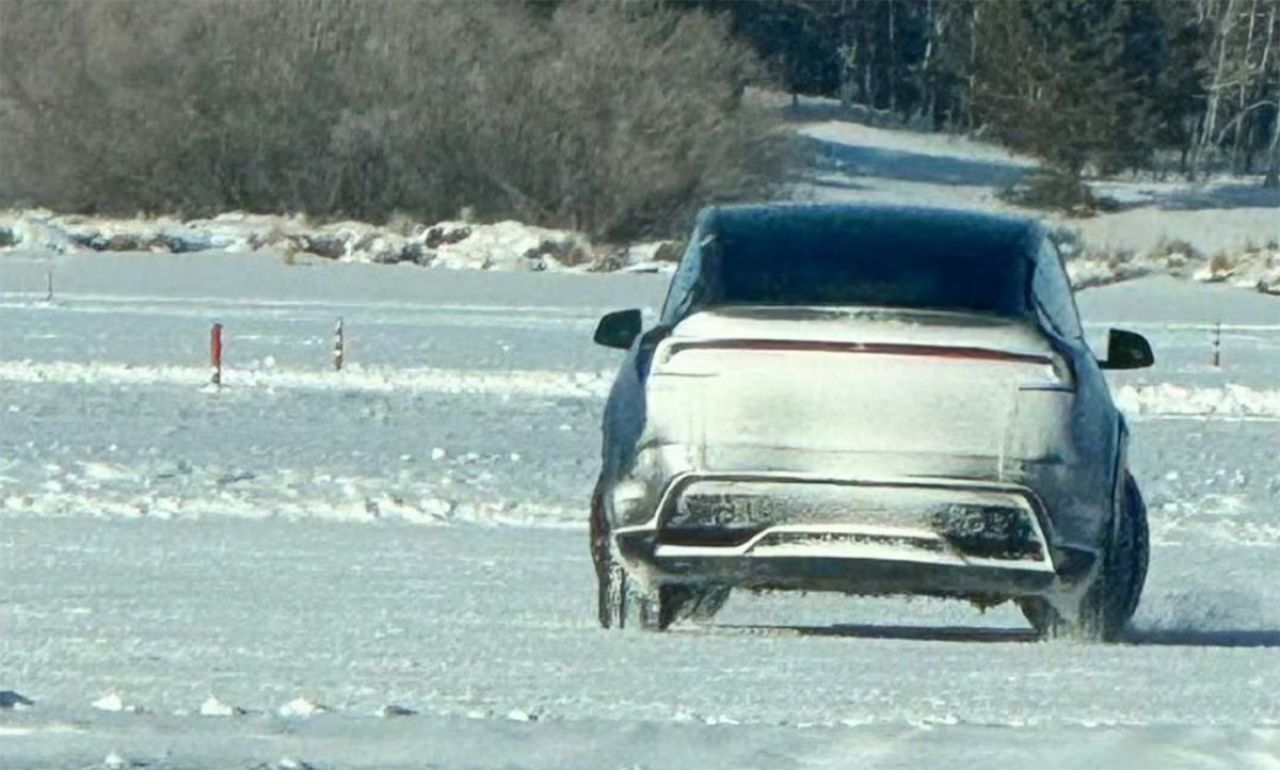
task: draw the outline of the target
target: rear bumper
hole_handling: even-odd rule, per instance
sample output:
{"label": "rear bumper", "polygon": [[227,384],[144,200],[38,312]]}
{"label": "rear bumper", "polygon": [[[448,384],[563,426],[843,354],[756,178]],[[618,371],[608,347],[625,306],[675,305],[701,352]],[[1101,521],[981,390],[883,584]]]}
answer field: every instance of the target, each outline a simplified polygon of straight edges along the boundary
{"label": "rear bumper", "polygon": [[[1019,485],[951,479],[845,479],[765,472],[724,474],[683,473],[667,484],[653,517],[644,524],[614,529],[614,545],[621,559],[651,583],[717,582],[750,589],[828,590],[864,594],[916,594],[997,599],[1050,593],[1060,586],[1063,573],[1080,574],[1092,567],[1092,554],[1054,551],[1043,505],[1032,491]],[[743,499],[750,505],[745,525],[733,510],[721,511],[705,500],[719,501],[731,509]]]}
{"label": "rear bumper", "polygon": [[962,598],[988,598],[995,600],[1051,593],[1057,583],[1052,572],[1004,569],[997,567],[927,563],[870,557],[771,557],[643,555],[637,551],[634,556],[645,560],[654,570],[650,577],[658,583],[717,583],[754,590],[833,591],[864,595],[883,595],[904,594]]}

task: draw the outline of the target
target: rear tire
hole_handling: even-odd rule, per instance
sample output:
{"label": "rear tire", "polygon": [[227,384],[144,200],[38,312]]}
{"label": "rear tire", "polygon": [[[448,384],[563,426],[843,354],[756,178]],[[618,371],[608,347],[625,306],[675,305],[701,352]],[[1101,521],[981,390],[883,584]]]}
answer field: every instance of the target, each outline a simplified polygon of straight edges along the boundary
{"label": "rear tire", "polygon": [[639,590],[622,565],[611,559],[604,577],[599,583],[598,604],[599,622],[603,628],[626,629],[638,629],[648,631],[662,630],[665,626],[661,622],[662,615],[660,599],[649,593]]}
{"label": "rear tire", "polygon": [[615,559],[609,547],[609,536],[599,492],[593,497],[590,524],[590,539],[591,553],[597,577],[597,599],[598,621],[602,628],[657,630],[666,627],[661,622],[662,617],[661,596],[640,589],[627,573],[622,564]]}
{"label": "rear tire", "polygon": [[598,620],[602,628],[636,628],[652,631],[664,630],[673,623],[686,620],[708,622],[728,599],[730,587],[717,585],[701,586],[671,585],[661,586],[655,591],[641,589],[614,556],[609,546],[609,536],[600,491],[593,496],[590,523],[590,546],[598,584],[597,604]]}
{"label": "rear tire", "polygon": [[1123,501],[1115,532],[1101,552],[1102,565],[1094,581],[1082,599],[1077,619],[1073,621],[1067,619],[1045,600],[1040,598],[1023,599],[1020,604],[1024,615],[1040,637],[1048,639],[1067,638],[1112,642],[1118,640],[1138,607],[1149,564],[1149,535],[1145,504],[1135,480],[1126,471]]}

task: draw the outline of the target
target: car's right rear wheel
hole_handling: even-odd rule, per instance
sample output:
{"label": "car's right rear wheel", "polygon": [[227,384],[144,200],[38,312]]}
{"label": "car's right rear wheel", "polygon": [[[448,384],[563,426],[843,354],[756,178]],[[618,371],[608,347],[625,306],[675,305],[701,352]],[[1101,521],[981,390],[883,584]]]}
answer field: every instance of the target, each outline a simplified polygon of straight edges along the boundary
{"label": "car's right rear wheel", "polygon": [[1109,642],[1118,640],[1137,608],[1146,577],[1149,557],[1149,536],[1145,505],[1138,487],[1131,474],[1126,473],[1123,501],[1114,535],[1104,549],[1099,573],[1081,601],[1077,619],[1067,619],[1043,598],[1028,598],[1019,602],[1024,615],[1041,638],[1070,638]]}

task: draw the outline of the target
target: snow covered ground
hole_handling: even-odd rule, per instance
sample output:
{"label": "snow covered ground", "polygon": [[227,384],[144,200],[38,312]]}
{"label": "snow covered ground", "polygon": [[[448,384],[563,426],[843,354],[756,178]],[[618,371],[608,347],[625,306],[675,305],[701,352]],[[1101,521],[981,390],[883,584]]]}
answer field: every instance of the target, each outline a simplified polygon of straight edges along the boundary
{"label": "snow covered ground", "polygon": [[[1034,644],[1017,612],[1005,606],[981,614],[966,604],[824,596],[735,596],[714,625],[648,635],[598,630],[583,514],[597,465],[601,398],[618,356],[588,342],[596,318],[607,309],[659,306],[664,277],[462,272],[324,262],[291,264],[244,255],[9,255],[0,259],[0,685],[0,764],[0,768],[593,768],[980,767],[1119,768],[1280,767],[1280,410],[1280,301],[1249,291],[1156,278],[1085,291],[1079,301],[1094,338],[1115,324],[1150,336],[1158,366],[1113,378],[1118,397],[1134,419],[1133,465],[1149,501],[1154,551],[1148,588],[1126,645]],[[209,325],[226,325],[226,387],[206,388]],[[330,335],[337,316],[346,322],[349,370],[330,371]],[[48,268],[58,277],[54,302],[44,301]]]}
{"label": "snow covered ground", "polygon": [[[304,223],[240,217],[198,224],[148,221],[140,234],[95,221],[67,222],[0,253],[0,770],[39,768],[790,768],[811,767],[1280,768],[1280,299],[1229,287],[1150,278],[1082,292],[1079,305],[1099,350],[1110,325],[1144,332],[1156,347],[1156,368],[1113,376],[1116,397],[1133,418],[1133,465],[1149,502],[1153,548],[1149,585],[1126,645],[1034,644],[1019,614],[1007,606],[981,613],[964,604],[823,596],[735,596],[713,625],[654,635],[605,633],[594,625],[594,577],[585,547],[585,503],[597,469],[599,411],[618,356],[588,342],[599,314],[631,305],[657,311],[665,276],[568,274],[557,269],[589,248],[568,235],[502,224],[458,241],[414,227],[392,235],[352,222],[315,230]],[[994,192],[1032,167],[1030,161],[970,140],[814,116],[797,130],[815,140],[815,160],[794,188],[797,198],[1006,208]],[[1280,240],[1280,199],[1222,180],[1199,187],[1114,182],[1099,191],[1125,202],[1127,210],[1072,222],[1090,247],[1147,251],[1161,239],[1185,239],[1205,254]],[[178,236],[217,247],[205,254],[100,254],[66,243],[67,234],[160,248]],[[222,390],[208,387],[209,327],[225,324],[226,368]],[[346,324],[348,368],[331,371],[331,334],[339,316]],[[505,271],[420,270],[420,264]],[[648,262],[652,249],[639,249],[624,261]],[[308,247],[349,261],[307,258]],[[1111,264],[1084,266],[1104,277]]]}
{"label": "snow covered ground", "polygon": [[[799,135],[810,140],[817,157],[795,186],[796,197],[820,201],[869,201],[980,208],[1032,215],[1038,214],[1001,201],[996,192],[1037,168],[1034,159],[1012,153],[998,146],[959,136],[910,130],[842,120],[818,119],[798,125]],[[1218,177],[1198,182],[1113,179],[1090,181],[1094,193],[1118,203],[1122,210],[1082,219],[1048,216],[1049,221],[1079,230],[1090,249],[1147,252],[1163,239],[1187,241],[1205,254],[1236,251],[1250,243],[1260,246],[1280,240],[1280,191],[1262,188],[1259,177]]]}

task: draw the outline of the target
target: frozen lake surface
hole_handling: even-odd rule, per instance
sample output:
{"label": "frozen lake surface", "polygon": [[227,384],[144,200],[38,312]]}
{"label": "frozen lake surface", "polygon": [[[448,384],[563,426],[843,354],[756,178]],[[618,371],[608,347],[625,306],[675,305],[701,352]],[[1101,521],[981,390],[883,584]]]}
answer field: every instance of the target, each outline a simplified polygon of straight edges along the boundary
{"label": "frozen lake surface", "polygon": [[[594,577],[586,549],[585,506],[599,457],[598,417],[617,356],[589,343],[595,319],[607,309],[660,306],[665,277],[469,273],[337,264],[297,266],[237,255],[25,258],[0,259],[0,687],[34,702],[0,709],[0,767],[333,768],[988,767],[1000,762],[1055,767],[1280,767],[1280,325],[1280,301],[1240,290],[1154,279],[1083,292],[1079,303],[1094,338],[1115,324],[1150,336],[1159,361],[1153,369],[1117,376],[1113,385],[1133,420],[1133,466],[1149,501],[1153,546],[1149,584],[1126,645],[1034,643],[1016,610],[927,600],[735,595],[713,626],[681,626],[664,635],[602,632],[594,623]],[[209,325],[226,324],[226,388],[206,388]],[[330,332],[339,315],[346,322],[349,370],[330,371]],[[42,302],[48,265],[59,277],[55,302]],[[1213,338],[1219,336],[1221,366],[1212,366]]]}

